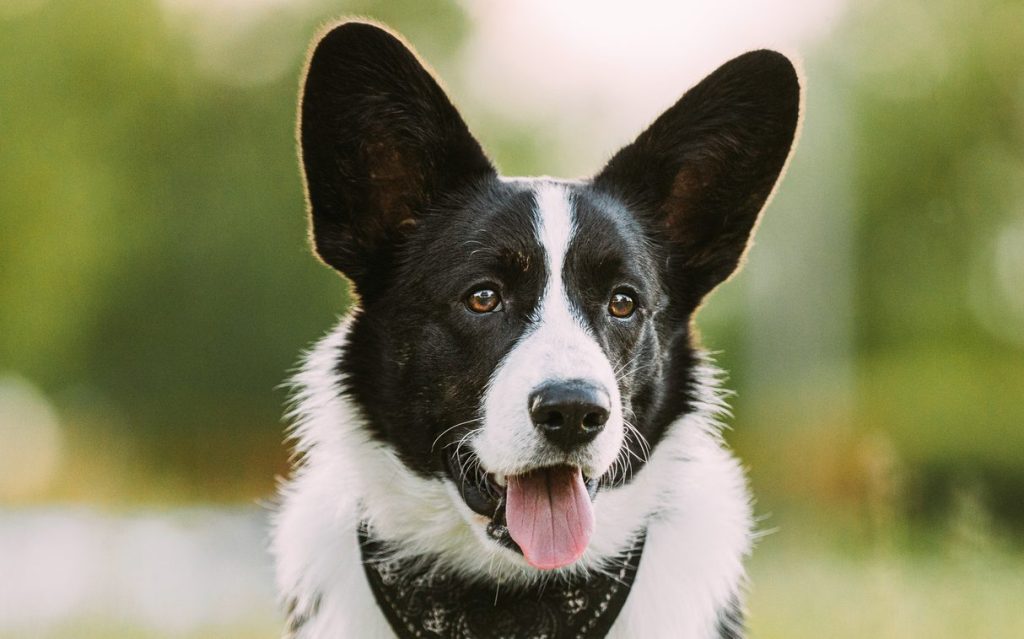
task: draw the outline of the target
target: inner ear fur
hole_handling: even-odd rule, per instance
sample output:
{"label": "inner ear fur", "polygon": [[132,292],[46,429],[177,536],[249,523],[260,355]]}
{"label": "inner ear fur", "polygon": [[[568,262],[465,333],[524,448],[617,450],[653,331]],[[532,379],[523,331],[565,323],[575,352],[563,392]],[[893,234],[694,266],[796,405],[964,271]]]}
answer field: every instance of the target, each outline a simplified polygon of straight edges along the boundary
{"label": "inner ear fur", "polygon": [[687,92],[632,143],[617,153],[594,179],[595,187],[613,194],[644,219],[654,239],[667,244],[670,283],[691,309],[708,293],[738,267],[759,216],[783,170],[791,151],[800,118],[801,90],[797,72],[788,58],[772,50],[751,51],[726,63]]}
{"label": "inner ear fur", "polygon": [[298,132],[314,245],[318,254],[327,264],[346,274],[363,294],[385,278],[392,252],[406,231],[445,194],[495,173],[493,168],[439,83],[404,42],[382,27],[365,22],[347,22],[329,29],[317,42],[309,58],[302,89]]}

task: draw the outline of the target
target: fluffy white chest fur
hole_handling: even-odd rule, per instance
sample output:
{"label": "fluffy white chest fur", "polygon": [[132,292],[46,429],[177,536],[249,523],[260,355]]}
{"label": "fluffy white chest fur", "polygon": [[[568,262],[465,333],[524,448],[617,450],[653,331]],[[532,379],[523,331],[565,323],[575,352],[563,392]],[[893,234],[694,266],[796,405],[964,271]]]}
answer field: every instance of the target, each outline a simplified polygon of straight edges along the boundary
{"label": "fluffy white chest fur", "polygon": [[[336,374],[336,365],[350,322],[344,321],[314,348],[295,380],[297,388],[293,434],[300,461],[292,479],[282,486],[282,504],[276,515],[272,547],[276,558],[278,586],[296,626],[290,634],[297,639],[322,639],[342,637],[394,637],[371,592],[364,573],[356,532],[359,521],[367,520],[382,537],[399,542],[403,552],[437,554],[455,573],[492,575],[497,581],[527,581],[534,577],[497,545],[476,538],[479,533],[467,523],[463,505],[448,480],[427,480],[409,471],[388,448],[370,440],[358,409],[341,394],[345,382]],[[720,441],[715,414],[723,408],[714,390],[713,370],[708,369],[699,410],[676,421],[629,485],[602,491],[594,503],[595,531],[589,548],[574,570],[594,570],[628,544],[630,536],[647,525],[647,542],[633,588],[609,635],[616,638],[651,638],[706,639],[718,636],[719,613],[743,585],[743,559],[751,547],[752,516],[743,471]]]}

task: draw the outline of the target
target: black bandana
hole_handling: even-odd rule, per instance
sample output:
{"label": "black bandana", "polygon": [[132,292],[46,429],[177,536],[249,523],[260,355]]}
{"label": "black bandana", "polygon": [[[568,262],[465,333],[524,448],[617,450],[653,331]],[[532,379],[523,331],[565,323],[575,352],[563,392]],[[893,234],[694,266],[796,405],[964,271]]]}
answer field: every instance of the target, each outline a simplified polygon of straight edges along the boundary
{"label": "black bandana", "polygon": [[408,567],[387,558],[385,545],[371,537],[362,525],[359,529],[359,542],[366,574],[377,603],[399,639],[587,639],[604,637],[616,619],[626,600],[637,572],[645,540],[645,533],[638,535],[631,547],[612,563],[608,573],[595,573],[586,578],[563,578],[525,589],[504,592],[493,584],[473,583],[430,571],[430,566]]}

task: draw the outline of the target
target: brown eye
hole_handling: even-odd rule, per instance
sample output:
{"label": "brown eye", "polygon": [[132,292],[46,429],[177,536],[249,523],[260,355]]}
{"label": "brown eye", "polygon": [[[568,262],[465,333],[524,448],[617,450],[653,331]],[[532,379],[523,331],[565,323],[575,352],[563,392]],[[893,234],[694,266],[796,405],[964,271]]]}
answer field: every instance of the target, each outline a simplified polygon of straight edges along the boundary
{"label": "brown eye", "polygon": [[501,299],[497,292],[491,289],[480,289],[471,293],[467,299],[466,303],[468,308],[472,311],[478,313],[487,313],[495,311],[499,309],[501,303]]}
{"label": "brown eye", "polygon": [[636,304],[633,298],[627,294],[622,292],[618,292],[613,294],[609,302],[608,309],[609,313],[614,317],[623,319],[629,317],[635,312]]}

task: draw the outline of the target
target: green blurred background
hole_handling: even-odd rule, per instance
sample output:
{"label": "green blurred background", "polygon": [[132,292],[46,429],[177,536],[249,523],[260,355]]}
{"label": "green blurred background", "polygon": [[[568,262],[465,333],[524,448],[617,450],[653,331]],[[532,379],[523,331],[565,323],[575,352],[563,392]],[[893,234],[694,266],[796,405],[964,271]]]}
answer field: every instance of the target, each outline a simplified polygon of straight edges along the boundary
{"label": "green blurred background", "polygon": [[[807,85],[806,116],[799,148],[742,273],[714,295],[698,317],[704,341],[730,373],[735,418],[728,438],[749,468],[765,535],[752,561],[751,628],[754,637],[1024,637],[1024,232],[1024,3],[1013,1],[724,2],[720,6],[640,2],[627,12],[607,3],[221,0],[5,0],[0,7],[0,574],[16,574],[0,591],[0,636],[275,636],[279,629],[262,541],[265,518],[259,506],[288,468],[280,418],[286,394],[279,386],[305,349],[349,306],[346,285],[309,255],[293,134],[298,77],[308,41],[324,21],[343,15],[370,16],[400,30],[439,71],[472,128],[506,174],[589,174],[700,76],[733,54],[768,43],[802,55]],[[45,564],[52,550],[78,567],[136,543],[140,563],[153,558],[144,535],[163,530],[190,572],[180,577],[180,590],[242,566],[267,583],[241,596],[237,581],[219,581],[209,605],[178,600],[161,563],[134,572],[110,563],[73,573],[87,585],[98,578],[116,584],[88,597],[70,587],[61,606],[43,602],[66,567]],[[126,613],[123,597],[137,583],[163,583],[164,616]],[[236,565],[217,564],[217,543],[250,538]]]}

